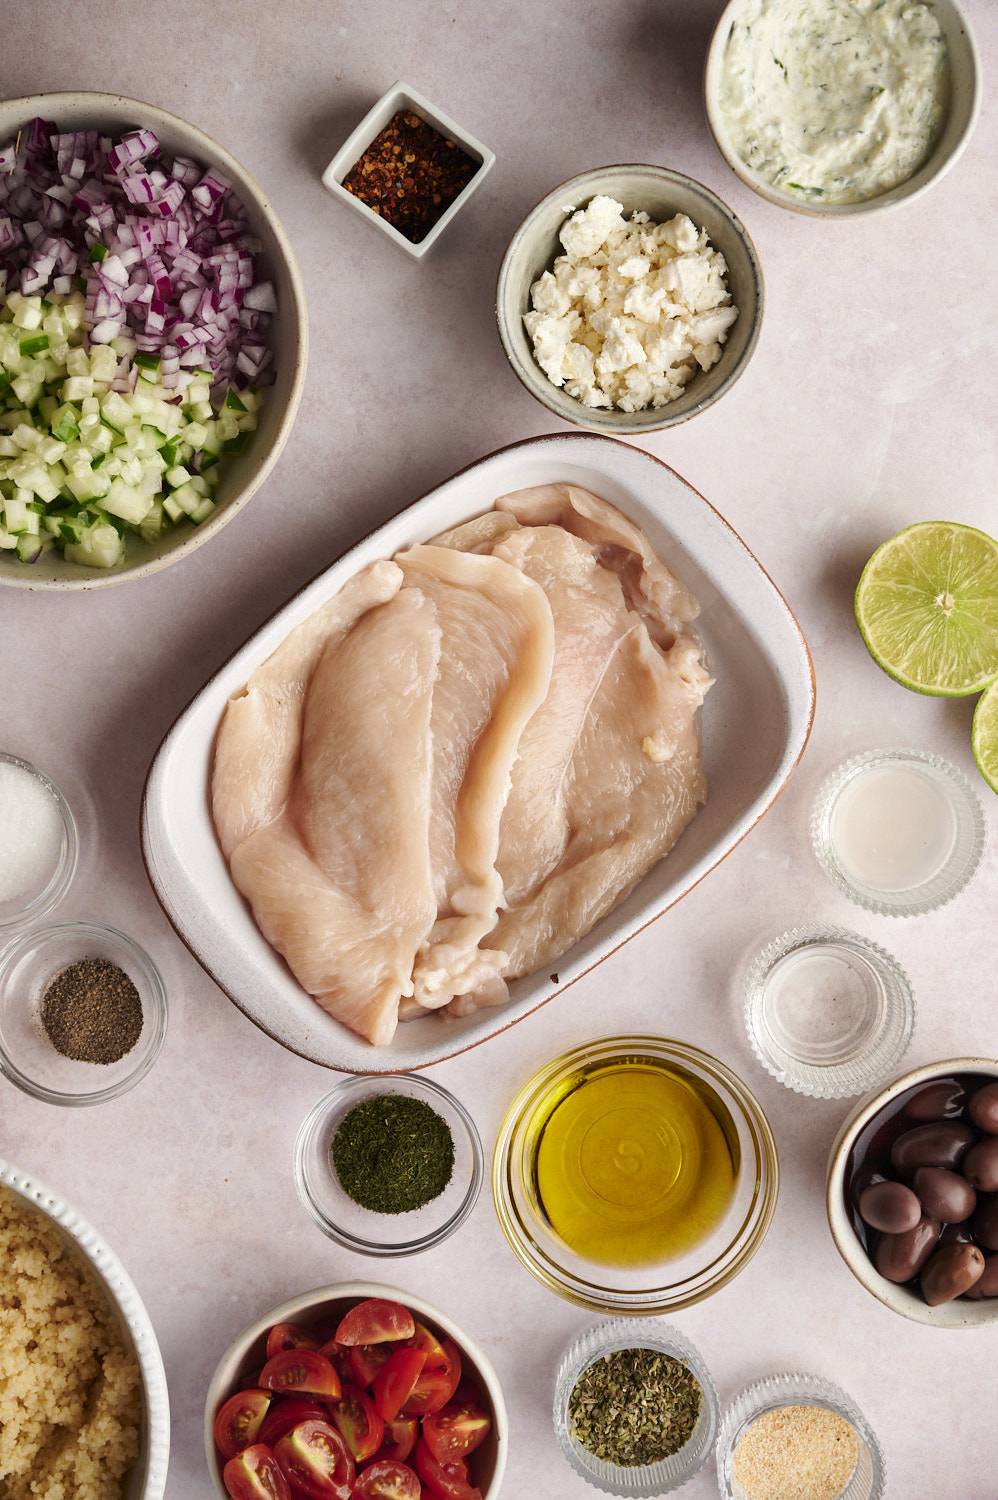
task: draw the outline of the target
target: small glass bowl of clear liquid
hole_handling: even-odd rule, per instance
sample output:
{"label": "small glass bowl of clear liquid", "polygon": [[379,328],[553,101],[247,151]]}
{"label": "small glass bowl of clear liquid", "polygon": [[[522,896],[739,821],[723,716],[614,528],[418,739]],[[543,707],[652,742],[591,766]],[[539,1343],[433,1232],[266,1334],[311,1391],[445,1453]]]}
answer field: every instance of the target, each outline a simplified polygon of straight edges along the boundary
{"label": "small glass bowl of clear liquid", "polygon": [[911,1041],[915,1017],[914,993],[907,974],[890,954],[867,938],[835,925],[811,929],[792,929],[766,945],[749,966],[744,985],[745,1023],[749,1041],[759,1061],[772,1076],[793,1091],[817,1098],[843,1098],[865,1093],[895,1069]]}
{"label": "small glass bowl of clear liquid", "polygon": [[985,833],[983,815],[977,797],[964,775],[947,761],[928,752],[913,750],[880,750],[854,756],[835,770],[820,787],[811,819],[812,845],[827,875],[847,897],[867,909],[883,915],[909,916],[923,914],[952,900],[971,879],[982,857]]}

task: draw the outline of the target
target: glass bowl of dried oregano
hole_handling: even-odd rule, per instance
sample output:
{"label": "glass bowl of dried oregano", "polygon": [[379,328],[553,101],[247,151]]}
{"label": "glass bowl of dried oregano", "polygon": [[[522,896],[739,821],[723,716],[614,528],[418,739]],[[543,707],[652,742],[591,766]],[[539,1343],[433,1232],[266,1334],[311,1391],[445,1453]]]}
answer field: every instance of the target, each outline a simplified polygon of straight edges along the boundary
{"label": "glass bowl of dried oregano", "polygon": [[556,1379],[553,1416],[556,1436],[565,1458],[577,1474],[605,1493],[620,1496],[663,1496],[681,1487],[704,1465],[713,1448],[718,1428],[719,1404],[713,1380],[697,1349],[675,1328],[666,1322],[617,1319],[595,1326],[571,1344],[561,1360]]}
{"label": "glass bowl of dried oregano", "polygon": [[25,1091],[49,1103],[73,1106],[103,1103],[128,1091],[148,1072],[161,1050],[167,1026],[167,1000],[162,978],[152,960],[131,938],[113,928],[86,921],[69,921],[36,928],[18,937],[0,955],[0,1072]]}

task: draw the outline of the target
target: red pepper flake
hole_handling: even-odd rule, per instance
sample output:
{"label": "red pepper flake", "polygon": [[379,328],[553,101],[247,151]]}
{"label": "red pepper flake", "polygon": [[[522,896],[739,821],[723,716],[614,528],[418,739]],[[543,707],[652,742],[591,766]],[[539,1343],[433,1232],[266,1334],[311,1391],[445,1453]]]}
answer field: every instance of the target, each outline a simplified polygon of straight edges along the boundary
{"label": "red pepper flake", "polygon": [[344,179],[342,186],[414,243],[421,242],[478,171],[481,164],[411,110],[399,111],[375,138]]}

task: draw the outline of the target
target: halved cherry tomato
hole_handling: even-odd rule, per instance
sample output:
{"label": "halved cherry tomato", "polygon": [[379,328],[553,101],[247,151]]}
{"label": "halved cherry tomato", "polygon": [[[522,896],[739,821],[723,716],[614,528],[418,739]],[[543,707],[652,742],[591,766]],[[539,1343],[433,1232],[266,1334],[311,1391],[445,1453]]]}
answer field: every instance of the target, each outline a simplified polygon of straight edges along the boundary
{"label": "halved cherry tomato", "polygon": [[385,1435],[378,1457],[397,1462],[405,1462],[414,1449],[420,1427],[416,1418],[409,1419],[401,1417],[385,1424]]}
{"label": "halved cherry tomato", "polygon": [[470,1401],[451,1403],[438,1412],[428,1415],[423,1422],[422,1436],[432,1455],[441,1463],[464,1457],[473,1451],[483,1442],[491,1427],[491,1419]]}
{"label": "halved cherry tomato", "polygon": [[328,1421],[307,1420],[278,1441],[274,1452],[281,1471],[296,1493],[314,1500],[351,1500],[355,1468],[354,1462],[341,1436]]}
{"label": "halved cherry tomato", "polygon": [[296,1426],[307,1420],[328,1420],[328,1411],[311,1397],[288,1396],[275,1401],[267,1415],[259,1432],[259,1441],[273,1448],[279,1440]]}
{"label": "halved cherry tomato", "polygon": [[268,1333],[266,1348],[266,1357],[268,1361],[278,1353],[285,1350],[298,1348],[317,1351],[319,1343],[307,1329],[290,1322],[275,1324]]}
{"label": "halved cherry tomato", "polygon": [[411,1312],[400,1304],[382,1299],[369,1299],[358,1304],[347,1313],[336,1330],[335,1338],[338,1343],[350,1346],[397,1341],[411,1338],[415,1330],[415,1321]]}
{"label": "halved cherry tomato", "polygon": [[422,1416],[438,1411],[451,1401],[461,1380],[461,1356],[456,1346],[450,1339],[443,1339],[441,1347],[447,1361],[445,1367],[429,1370],[425,1367],[403,1409],[404,1416]]}
{"label": "halved cherry tomato", "polygon": [[441,1463],[437,1461],[423,1439],[417,1443],[414,1458],[415,1467],[420,1477],[431,1490],[448,1500],[481,1500],[481,1492],[470,1483],[466,1464],[460,1459]]}
{"label": "halved cherry tomato", "polygon": [[363,1388],[370,1388],[379,1372],[392,1354],[391,1344],[376,1344],[374,1345],[357,1345],[344,1351],[352,1377],[355,1383]]}
{"label": "halved cherry tomato", "polygon": [[346,1385],[339,1400],[331,1406],[333,1419],[353,1457],[359,1464],[376,1454],[381,1445],[384,1432],[384,1423],[369,1395],[356,1386]]}
{"label": "halved cherry tomato", "polygon": [[267,1361],[260,1375],[261,1388],[282,1393],[312,1394],[327,1399],[337,1399],[341,1391],[341,1382],[335,1369],[328,1359],[314,1351],[299,1349],[288,1349],[277,1354]]}
{"label": "halved cherry tomato", "polygon": [[403,1463],[379,1459],[366,1468],[358,1478],[354,1491],[354,1500],[420,1500],[421,1486],[417,1475]]}
{"label": "halved cherry tomato", "polygon": [[396,1418],[412,1394],[424,1367],[426,1356],[421,1350],[407,1347],[395,1350],[376,1377],[373,1386],[373,1395],[376,1408],[383,1421],[391,1421]]}
{"label": "halved cherry tomato", "polygon": [[255,1444],[273,1398],[270,1392],[255,1389],[236,1392],[219,1407],[214,1420],[214,1442],[225,1460],[229,1460],[245,1449]]}
{"label": "halved cherry tomato", "polygon": [[416,1321],[414,1337],[411,1341],[413,1347],[423,1350],[426,1355],[426,1370],[446,1367],[449,1363],[447,1354],[442,1340],[423,1323]]}
{"label": "halved cherry tomato", "polygon": [[292,1494],[288,1480],[269,1448],[258,1443],[247,1448],[226,1463],[222,1477],[227,1494],[234,1500],[292,1500]]}

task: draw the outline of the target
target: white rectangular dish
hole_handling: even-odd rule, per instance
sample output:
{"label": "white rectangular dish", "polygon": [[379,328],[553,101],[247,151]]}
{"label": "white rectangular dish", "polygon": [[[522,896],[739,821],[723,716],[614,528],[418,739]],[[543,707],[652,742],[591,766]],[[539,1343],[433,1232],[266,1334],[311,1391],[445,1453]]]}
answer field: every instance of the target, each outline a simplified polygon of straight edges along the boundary
{"label": "white rectangular dish", "polygon": [[[246,642],[183,711],[154,758],[145,789],[142,826],[144,857],[155,892],[178,934],[233,1002],[275,1040],[317,1063],[346,1072],[394,1072],[428,1067],[502,1032],[575,981],[678,900],[719,863],[771,806],[803,754],[814,714],[814,676],[807,643],[785,600],[745,544],[705,499],[659,459],[625,443],[597,434],[564,434],[531,439],[499,450],[449,479],[366,538],[311,582]],[[233,882],[215,837],[208,794],[214,737],[228,698],[294,629],[360,569],[490,509],[499,497],[520,488],[559,481],[578,483],[614,503],[645,530],[653,546],[699,598],[702,610],[698,625],[716,681],[704,708],[703,740],[709,799],[669,856],[653,869],[622,904],[561,958],[555,975],[542,973],[513,982],[510,1004],[457,1020],[433,1015],[403,1024],[389,1048],[376,1049],[331,1018],[304,992],[260,932]]]}

